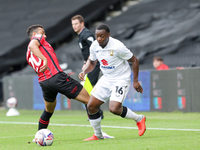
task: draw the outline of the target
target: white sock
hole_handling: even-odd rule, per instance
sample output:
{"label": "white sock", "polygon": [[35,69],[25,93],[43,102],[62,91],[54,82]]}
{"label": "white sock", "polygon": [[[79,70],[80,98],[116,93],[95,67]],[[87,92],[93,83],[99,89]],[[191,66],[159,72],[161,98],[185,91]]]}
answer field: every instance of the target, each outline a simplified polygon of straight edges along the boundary
{"label": "white sock", "polygon": [[101,117],[97,118],[99,119],[94,119],[90,120],[90,123],[94,130],[95,134],[95,136],[97,136],[99,138],[103,138],[101,127]]}
{"label": "white sock", "polygon": [[137,122],[141,120],[142,119],[142,115],[139,115],[135,113],[128,108],[127,107],[127,112],[125,118],[130,119],[132,119],[136,121]]}

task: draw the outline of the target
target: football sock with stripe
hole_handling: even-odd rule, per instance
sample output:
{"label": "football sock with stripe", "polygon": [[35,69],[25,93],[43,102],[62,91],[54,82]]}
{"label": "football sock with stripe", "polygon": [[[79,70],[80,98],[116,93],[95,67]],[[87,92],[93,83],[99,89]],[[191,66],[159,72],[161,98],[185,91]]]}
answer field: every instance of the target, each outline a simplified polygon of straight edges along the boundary
{"label": "football sock with stripe", "polygon": [[38,130],[42,129],[46,129],[48,127],[49,121],[53,113],[50,113],[45,110],[44,110],[39,120],[39,123]]}
{"label": "football sock with stripe", "polygon": [[101,139],[103,138],[101,127],[101,117],[99,111],[97,112],[96,113],[91,115],[90,113],[89,115],[89,119],[90,123],[94,130],[96,136]]}
{"label": "football sock with stripe", "polygon": [[139,115],[135,113],[128,108],[124,106],[122,106],[122,110],[123,108],[121,115],[119,115],[123,118],[132,119],[136,121],[137,123],[140,119],[141,120],[142,115]]}

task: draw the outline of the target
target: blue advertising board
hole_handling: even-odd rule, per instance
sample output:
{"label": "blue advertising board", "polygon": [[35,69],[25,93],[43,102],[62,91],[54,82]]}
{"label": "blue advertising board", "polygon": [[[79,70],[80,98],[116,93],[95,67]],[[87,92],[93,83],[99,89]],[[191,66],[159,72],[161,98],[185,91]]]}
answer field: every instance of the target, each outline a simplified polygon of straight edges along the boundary
{"label": "blue advertising board", "polygon": [[138,79],[140,83],[143,88],[143,92],[142,94],[137,92],[133,87],[133,72],[131,75],[131,83],[129,91],[125,100],[124,101],[123,105],[129,108],[134,111],[150,111],[150,87],[151,81],[150,83],[151,77],[151,72],[149,71],[141,71],[140,70]]}

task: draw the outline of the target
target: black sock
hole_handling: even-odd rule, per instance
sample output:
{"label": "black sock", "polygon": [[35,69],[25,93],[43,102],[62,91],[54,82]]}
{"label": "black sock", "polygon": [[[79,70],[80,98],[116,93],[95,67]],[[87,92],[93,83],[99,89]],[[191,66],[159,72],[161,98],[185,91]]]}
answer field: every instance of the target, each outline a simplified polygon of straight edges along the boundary
{"label": "black sock", "polygon": [[127,107],[123,106],[122,105],[122,110],[123,108],[121,115],[119,115],[123,118],[126,116],[127,112]]}
{"label": "black sock", "polygon": [[46,129],[48,127],[49,121],[53,113],[50,113],[45,110],[44,110],[39,120],[39,123],[38,130],[42,129]]}
{"label": "black sock", "polygon": [[89,115],[89,119],[93,120],[91,119],[97,119],[101,116],[99,111],[99,109],[96,113],[91,115],[90,113]]}
{"label": "black sock", "polygon": [[[89,115],[89,113],[87,107],[87,103],[85,106],[87,114],[89,119],[91,118],[95,119],[100,118],[98,117],[100,114],[102,120],[104,118],[103,114],[103,110],[100,109],[100,107],[99,107],[99,111],[96,113],[92,115]],[[94,117],[94,115],[95,115],[95,116]],[[97,117],[98,118],[96,118],[96,117]]]}

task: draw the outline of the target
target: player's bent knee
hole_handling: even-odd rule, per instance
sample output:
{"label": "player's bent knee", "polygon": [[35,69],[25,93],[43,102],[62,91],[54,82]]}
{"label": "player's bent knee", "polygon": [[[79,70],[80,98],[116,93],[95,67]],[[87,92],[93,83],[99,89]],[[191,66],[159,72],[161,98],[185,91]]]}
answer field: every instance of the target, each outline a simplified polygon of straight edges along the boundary
{"label": "player's bent knee", "polygon": [[91,112],[92,114],[95,113],[99,110],[98,107],[97,107],[93,105],[87,105],[87,108],[90,114]]}
{"label": "player's bent knee", "polygon": [[94,111],[94,107],[88,104],[87,107],[87,108],[89,112],[93,112]]}
{"label": "player's bent knee", "polygon": [[116,115],[120,115],[121,112],[120,111],[119,107],[114,105],[110,105],[109,107],[109,111],[114,114]]}
{"label": "player's bent knee", "polygon": [[118,111],[114,108],[109,108],[109,111],[114,114],[117,115],[118,115]]}

